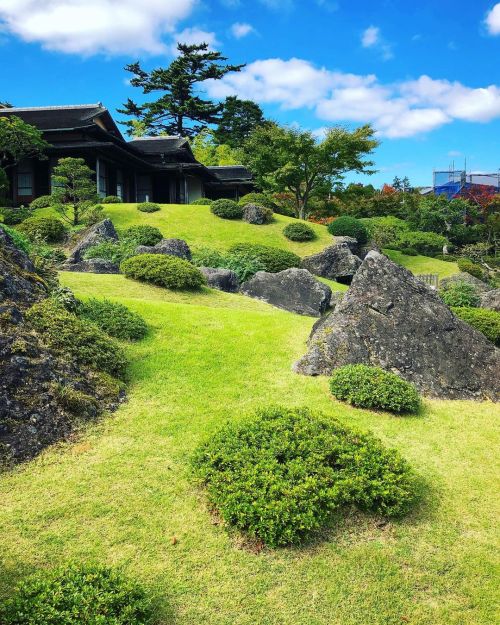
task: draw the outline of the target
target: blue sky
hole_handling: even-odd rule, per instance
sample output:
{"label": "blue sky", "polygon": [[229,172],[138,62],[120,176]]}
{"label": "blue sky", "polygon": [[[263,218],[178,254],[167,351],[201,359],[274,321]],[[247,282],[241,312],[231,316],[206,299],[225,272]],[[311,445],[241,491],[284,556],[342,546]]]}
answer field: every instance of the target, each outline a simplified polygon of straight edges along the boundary
{"label": "blue sky", "polygon": [[169,64],[177,41],[194,42],[205,40],[236,63],[248,63],[243,71],[207,88],[213,98],[222,98],[231,93],[258,101],[267,115],[284,123],[300,125],[321,134],[323,128],[339,123],[354,126],[371,121],[378,130],[382,143],[375,156],[379,173],[369,179],[377,185],[407,174],[415,185],[431,184],[433,168],[448,168],[451,162],[475,171],[497,171],[500,167],[500,4],[490,0],[438,0],[400,1],[293,0],[0,0],[0,98],[19,106],[70,104],[102,101],[113,113],[128,96],[139,99],[141,94],[127,84],[123,65],[139,58],[146,68]]}

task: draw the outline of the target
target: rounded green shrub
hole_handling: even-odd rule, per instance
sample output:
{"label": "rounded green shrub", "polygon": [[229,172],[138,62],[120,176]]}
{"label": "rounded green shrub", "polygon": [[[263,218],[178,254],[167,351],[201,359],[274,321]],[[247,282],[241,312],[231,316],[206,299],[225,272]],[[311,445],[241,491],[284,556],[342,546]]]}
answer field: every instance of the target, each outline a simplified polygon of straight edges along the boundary
{"label": "rounded green shrub", "polygon": [[400,516],[408,511],[416,498],[416,479],[410,467],[397,451],[385,448],[379,440],[343,425],[338,420],[314,413],[304,408],[271,407],[259,411],[251,418],[227,425],[198,449],[193,459],[194,473],[206,487],[210,504],[216,508],[226,523],[273,547],[298,543],[326,525],[334,513],[352,506],[390,516]]}
{"label": "rounded green shrub", "polygon": [[315,232],[312,227],[305,223],[298,222],[294,222],[288,224],[283,230],[284,236],[290,240],[299,242],[315,240],[316,236]]}
{"label": "rounded green shrub", "polygon": [[96,204],[84,212],[83,222],[85,226],[90,226],[100,222],[105,218],[104,211],[104,206],[101,204]]}
{"label": "rounded green shrub", "polygon": [[342,366],[334,371],[330,380],[330,389],[333,396],[339,400],[347,402],[356,407],[386,410],[397,414],[418,412],[420,405],[420,398],[415,386],[391,372],[386,371],[378,367],[359,364]]}
{"label": "rounded green shrub", "polygon": [[485,277],[485,272],[481,266],[467,258],[460,258],[457,262],[460,271],[465,272],[483,281]]}
{"label": "rounded green shrub", "polygon": [[234,245],[229,249],[230,253],[242,258],[248,258],[258,260],[263,266],[265,271],[275,273],[291,268],[301,266],[301,260],[299,256],[291,252],[269,246],[258,244],[243,243]]}
{"label": "rounded green shrub", "polygon": [[190,202],[191,205],[202,205],[211,206],[214,200],[213,200],[206,198],[197,198],[199,199]]}
{"label": "rounded green shrub", "polygon": [[480,298],[476,291],[474,285],[462,280],[447,283],[445,288],[440,290],[440,295],[445,304],[451,307],[478,307],[480,304]]}
{"label": "rounded green shrub", "polygon": [[1,222],[7,225],[16,225],[21,223],[28,218],[32,216],[32,210],[25,208],[14,208],[2,207],[0,210],[0,222]]}
{"label": "rounded green shrub", "polygon": [[30,239],[33,240],[39,239],[48,243],[57,243],[64,240],[67,231],[63,222],[57,218],[49,217],[31,217],[23,221],[24,222],[17,228],[22,232]]}
{"label": "rounded green shrub", "polygon": [[435,259],[447,262],[456,262],[459,258],[455,255],[451,254],[436,254],[434,257]]}
{"label": "rounded green shrub", "polygon": [[449,244],[448,240],[443,236],[433,232],[407,231],[400,234],[396,244],[399,249],[408,248],[414,248],[419,254],[431,256],[442,252],[444,246]]}
{"label": "rounded green shrub", "polygon": [[119,197],[114,195],[110,195],[103,198],[101,201],[104,204],[110,204],[121,203],[124,201]]}
{"label": "rounded green shrub", "polygon": [[277,207],[275,202],[270,198],[266,195],[262,193],[251,192],[243,196],[238,200],[238,204],[242,207],[248,204],[256,204],[275,211]]}
{"label": "rounded green shrub", "polygon": [[81,303],[78,307],[77,313],[79,317],[82,317],[92,322],[109,335],[115,338],[126,340],[140,340],[146,335],[148,330],[147,325],[143,318],[138,314],[130,310],[124,305],[104,299],[103,300],[92,298]]}
{"label": "rounded green shrub", "polygon": [[33,210],[48,208],[54,204],[54,200],[51,195],[45,195],[37,198],[33,200],[30,204],[30,209]]}
{"label": "rounded green shrub", "polygon": [[142,254],[129,258],[121,263],[120,269],[127,277],[150,283],[171,289],[186,289],[191,290],[201,288],[206,282],[204,277],[197,267],[185,260],[174,256],[159,254]]}
{"label": "rounded green shrub", "polygon": [[121,238],[123,241],[132,242],[136,245],[149,246],[153,246],[160,242],[163,238],[161,231],[156,227],[148,225],[138,225],[136,226],[132,226],[126,229],[122,234]]}
{"label": "rounded green shrub", "polygon": [[151,202],[142,202],[137,205],[137,209],[142,212],[149,213],[151,213],[156,212],[161,210],[161,208],[159,204]]}
{"label": "rounded green shrub", "polygon": [[361,244],[366,243],[368,239],[368,231],[364,224],[358,219],[348,216],[342,216],[332,221],[328,226],[328,231],[335,236],[347,236],[355,238]]}
{"label": "rounded green shrub", "polygon": [[418,256],[419,254],[419,252],[414,248],[407,248],[405,247],[400,250],[402,254],[406,255],[407,256]]}
{"label": "rounded green shrub", "polygon": [[359,220],[364,224],[368,231],[368,238],[381,248],[388,247],[396,242],[401,233],[410,229],[406,221],[402,219],[392,216],[378,216],[380,217],[363,218]]}
{"label": "rounded green shrub", "polygon": [[496,346],[500,347],[500,313],[493,310],[463,306],[461,307],[452,307],[453,313],[458,317],[481,332],[486,338],[493,342]]}
{"label": "rounded green shrub", "polygon": [[243,206],[238,205],[235,201],[228,199],[220,199],[213,202],[210,206],[211,212],[215,215],[221,218],[226,219],[241,219],[243,215]]}
{"label": "rounded green shrub", "polygon": [[93,565],[73,566],[40,572],[20,583],[14,596],[0,608],[0,622],[5,625],[149,625],[153,623],[154,612],[153,605],[143,588],[136,583],[128,579],[119,572],[107,567]]}
{"label": "rounded green shrub", "polygon": [[26,313],[26,319],[41,336],[44,343],[52,350],[73,359],[82,365],[98,371],[102,371],[119,378],[124,378],[127,362],[124,352],[120,346],[94,324],[79,318],[66,310],[55,302],[47,299],[31,307]]}

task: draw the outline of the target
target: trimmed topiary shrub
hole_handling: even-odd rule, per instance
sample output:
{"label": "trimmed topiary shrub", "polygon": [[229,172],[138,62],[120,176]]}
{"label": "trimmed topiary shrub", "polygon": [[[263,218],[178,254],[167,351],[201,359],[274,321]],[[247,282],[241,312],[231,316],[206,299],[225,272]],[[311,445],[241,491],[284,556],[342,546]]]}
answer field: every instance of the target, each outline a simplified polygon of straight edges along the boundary
{"label": "trimmed topiary shrub", "polygon": [[299,242],[315,240],[316,236],[315,231],[308,225],[304,223],[298,222],[290,223],[283,229],[284,236],[290,240]]}
{"label": "trimmed topiary shrub", "polygon": [[229,424],[198,449],[193,459],[193,471],[206,487],[210,504],[216,508],[226,523],[273,547],[299,543],[313,532],[325,526],[333,514],[352,505],[388,516],[400,516],[407,512],[416,498],[416,479],[410,467],[397,451],[385,448],[381,442],[370,435],[349,428],[333,418],[315,414],[304,408],[271,407],[258,411],[255,416],[238,423]]}
{"label": "trimmed topiary shrub", "polygon": [[224,219],[241,219],[243,215],[243,207],[238,205],[235,201],[227,199],[220,199],[213,202],[210,207],[212,213],[217,216]]}
{"label": "trimmed topiary shrub", "polygon": [[277,248],[272,247],[259,244],[242,243],[234,245],[229,249],[230,253],[240,257],[254,259],[260,262],[263,266],[265,271],[275,273],[294,267],[301,267],[301,260],[299,256],[291,252]]}
{"label": "trimmed topiary shrub", "polygon": [[213,200],[206,198],[200,198],[189,203],[192,205],[202,205],[211,206],[214,201],[215,200]]}
{"label": "trimmed topiary shrub", "polygon": [[119,378],[124,378],[127,362],[125,355],[121,347],[95,325],[77,317],[52,300],[48,299],[31,307],[26,313],[26,319],[36,331],[42,335],[43,341],[51,350],[74,359],[81,364],[90,368],[105,372]]}
{"label": "trimmed topiary shrub", "polygon": [[481,332],[486,338],[493,342],[496,346],[500,347],[500,313],[493,310],[463,306],[461,307],[452,307],[453,313],[458,317]]}
{"label": "trimmed topiary shrub", "polygon": [[137,246],[141,245],[146,246],[153,246],[160,242],[163,238],[161,231],[157,228],[149,225],[139,225],[135,226],[131,226],[124,231],[121,236],[122,241],[125,241],[133,243]]}
{"label": "trimmed topiary shrub", "polygon": [[51,195],[45,195],[37,198],[33,200],[30,204],[30,209],[33,210],[48,208],[54,204],[54,200]]}
{"label": "trimmed topiary shrub", "polygon": [[206,282],[205,278],[198,268],[189,262],[180,258],[168,255],[156,254],[142,254],[128,259],[122,262],[120,269],[127,277],[147,282],[171,289],[187,289],[191,290],[201,288]]}
{"label": "trimmed topiary shrub", "polygon": [[146,336],[148,329],[147,325],[143,318],[138,314],[130,310],[124,305],[105,299],[101,300],[92,298],[82,302],[78,305],[77,313],[79,317],[82,317],[94,323],[102,330],[112,337],[125,340],[140,340]]}
{"label": "trimmed topiary shrub", "polygon": [[342,216],[332,221],[328,226],[328,231],[335,236],[347,236],[355,238],[361,244],[366,243],[368,239],[368,231],[364,224],[358,219],[348,216]]}
{"label": "trimmed topiary shrub", "polygon": [[231,253],[223,253],[218,250],[206,247],[196,249],[193,253],[192,263],[199,267],[225,268],[234,271],[237,275],[240,282],[241,283],[250,279],[259,271],[264,271],[265,267],[263,263],[254,258],[250,258]]}
{"label": "trimmed topiary shrub", "polygon": [[43,571],[27,579],[19,584],[16,594],[0,608],[0,620],[3,625],[148,625],[153,623],[154,612],[153,605],[142,587],[126,578],[119,572],[107,567],[93,565],[62,567],[53,571]]}
{"label": "trimmed topiary shrub", "polygon": [[459,280],[460,281],[448,282],[445,288],[440,290],[440,295],[445,304],[451,307],[478,307],[480,304],[480,298],[476,291],[475,286],[465,281]]}
{"label": "trimmed topiary shrub", "polygon": [[448,240],[443,236],[432,232],[408,231],[400,234],[396,244],[398,249],[409,248],[415,249],[419,254],[431,256],[442,252],[444,246],[449,244]]}
{"label": "trimmed topiary shrub", "polygon": [[25,208],[6,208],[2,207],[0,210],[0,222],[1,222],[7,225],[16,225],[21,223],[28,218],[32,216],[32,210]]}
{"label": "trimmed topiary shrub", "polygon": [[17,228],[22,232],[31,240],[35,240],[38,239],[50,243],[57,243],[63,241],[67,231],[65,225],[61,220],[51,217],[31,217],[23,221],[24,222]]}
{"label": "trimmed topiary shrub", "polygon": [[248,204],[255,204],[263,206],[274,211],[276,210],[277,206],[275,202],[270,198],[266,195],[262,193],[251,192],[243,196],[238,200],[238,204],[243,207]]}
{"label": "trimmed topiary shrub", "polygon": [[142,212],[149,213],[151,213],[156,212],[161,210],[161,208],[159,204],[151,202],[142,202],[137,205],[137,209]]}
{"label": "trimmed topiary shrub", "polygon": [[398,414],[418,412],[420,405],[420,398],[415,386],[391,372],[386,371],[378,367],[358,364],[342,366],[334,371],[330,380],[330,389],[333,396],[342,401],[346,401],[355,407],[386,410]]}
{"label": "trimmed topiary shrub", "polygon": [[460,271],[465,272],[483,281],[485,277],[485,272],[481,266],[467,258],[460,258],[457,262],[458,267]]}
{"label": "trimmed topiary shrub", "polygon": [[119,197],[114,195],[110,195],[103,198],[101,201],[104,204],[110,204],[121,203],[124,201]]}
{"label": "trimmed topiary shrub", "polygon": [[90,259],[101,259],[108,260],[116,264],[120,264],[122,261],[135,255],[135,250],[137,245],[134,241],[115,241],[104,241],[93,246],[84,251],[83,256],[85,260]]}

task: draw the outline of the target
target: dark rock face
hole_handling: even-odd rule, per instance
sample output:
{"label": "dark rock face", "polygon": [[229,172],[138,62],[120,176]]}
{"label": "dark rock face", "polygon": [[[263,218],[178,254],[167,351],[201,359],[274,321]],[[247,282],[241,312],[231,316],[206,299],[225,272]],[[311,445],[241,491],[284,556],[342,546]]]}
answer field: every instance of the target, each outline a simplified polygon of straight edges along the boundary
{"label": "dark rock face", "polygon": [[211,288],[217,289],[222,291],[234,293],[238,291],[239,287],[239,280],[237,274],[232,270],[221,268],[200,267],[200,271],[205,277],[207,281],[207,285]]}
{"label": "dark rock face", "polygon": [[300,314],[318,317],[326,311],[329,306],[332,293],[329,287],[314,278],[308,270],[294,268],[275,273],[257,272],[253,278],[241,285],[241,292],[245,295],[256,298],[283,309]]}
{"label": "dark rock face", "polygon": [[116,241],[119,239],[113,224],[110,219],[106,219],[92,226],[91,226],[71,252],[67,262],[70,263],[76,263],[83,260],[83,253],[89,248],[99,243],[106,241]]}
{"label": "dark rock face", "polygon": [[494,289],[484,293],[480,297],[480,304],[482,308],[484,308],[500,312],[500,289]]}
{"label": "dark rock face", "polygon": [[461,272],[448,277],[441,280],[439,285],[441,289],[446,289],[448,285],[458,282],[465,282],[473,286],[477,294],[485,293],[492,290],[491,286],[466,272]]}
{"label": "dark rock face", "polygon": [[244,206],[243,216],[243,220],[251,224],[260,225],[264,224],[269,222],[272,216],[272,211],[269,209],[259,205],[250,203]]}
{"label": "dark rock face", "polygon": [[337,242],[316,254],[303,259],[303,267],[307,269],[313,274],[339,281],[339,282],[350,283],[354,275],[361,264],[359,257],[352,253],[350,246],[355,245],[352,242],[357,240],[348,237],[349,241],[343,241]]}
{"label": "dark rock face", "polygon": [[418,280],[407,270],[397,265],[381,254],[372,251],[368,254],[341,303],[313,330],[308,343],[309,351],[294,367],[297,372],[309,375],[329,375],[335,368],[348,364],[360,363],[379,366],[386,370],[395,372],[416,385],[425,395],[454,399],[477,399],[488,398],[498,400],[500,393],[500,351],[480,333],[457,318],[434,291]]}
{"label": "dark rock face", "polygon": [[170,239],[162,239],[159,243],[154,246],[138,246],[136,249],[136,254],[159,254],[172,255],[190,261],[191,259],[191,251],[188,245],[184,240],[174,238]]}
{"label": "dark rock face", "polygon": [[89,259],[74,263],[65,263],[60,267],[62,271],[83,272],[102,274],[118,274],[120,271],[118,265],[108,260],[95,258],[97,259]]}

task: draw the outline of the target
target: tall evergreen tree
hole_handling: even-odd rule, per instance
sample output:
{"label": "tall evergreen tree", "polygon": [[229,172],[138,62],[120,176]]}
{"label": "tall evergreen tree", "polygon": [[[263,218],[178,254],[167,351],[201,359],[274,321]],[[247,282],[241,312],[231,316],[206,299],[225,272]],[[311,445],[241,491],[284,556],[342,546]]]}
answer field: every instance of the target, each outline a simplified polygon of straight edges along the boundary
{"label": "tall evergreen tree", "polygon": [[258,104],[250,100],[241,100],[235,96],[228,96],[224,102],[221,116],[217,128],[213,131],[213,136],[216,142],[221,145],[225,144],[235,148],[241,147],[242,144],[256,127],[265,123],[263,112]]}
{"label": "tall evergreen tree", "polygon": [[135,118],[121,123],[128,127],[128,133],[133,134],[137,126],[137,121],[142,122],[148,134],[155,135],[169,134],[192,137],[211,124],[215,124],[219,121],[224,104],[202,99],[198,91],[200,84],[207,80],[221,80],[227,73],[240,71],[244,65],[234,65],[222,64],[228,59],[219,52],[209,50],[206,43],[192,45],[178,44],[179,56],[166,68],[158,68],[148,72],[144,71],[138,61],[124,68],[135,76],[129,81],[132,86],[142,88],[143,93],[163,92],[159,99],[139,105],[130,98],[118,112]]}

